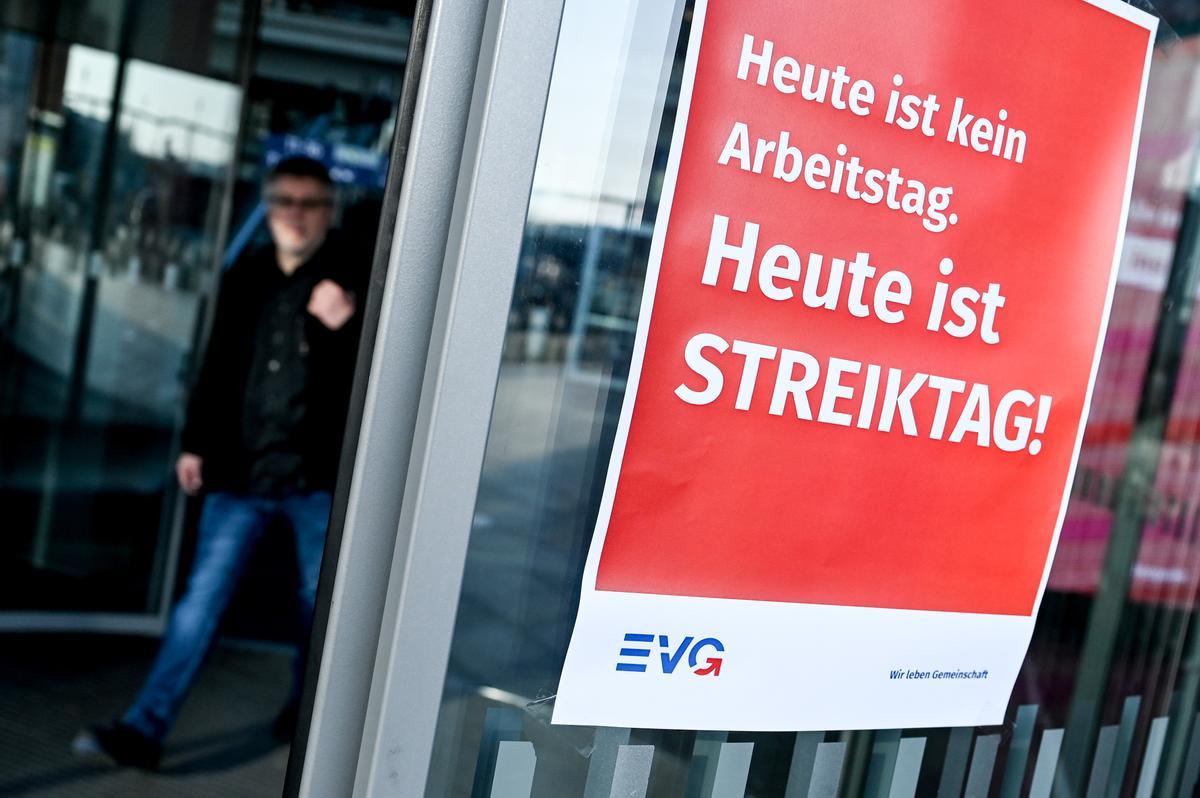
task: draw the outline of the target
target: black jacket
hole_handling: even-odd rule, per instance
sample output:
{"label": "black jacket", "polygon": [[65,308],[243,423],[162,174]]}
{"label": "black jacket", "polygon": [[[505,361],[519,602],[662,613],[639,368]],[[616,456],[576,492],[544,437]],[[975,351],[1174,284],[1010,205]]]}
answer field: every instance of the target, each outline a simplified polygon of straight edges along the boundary
{"label": "black jacket", "polygon": [[[273,248],[269,247],[240,258],[222,278],[209,343],[189,402],[181,449],[202,457],[204,490],[246,492],[251,490],[250,469],[253,459],[243,422],[248,385],[255,352],[254,346],[264,308],[278,289],[280,275]],[[308,362],[301,391],[303,414],[295,429],[291,447],[302,455],[297,490],[330,490],[334,488],[360,333],[366,271],[365,258],[352,256],[333,233],[315,255],[287,279],[306,282],[308,291],[323,279],[331,279],[356,295],[358,310],[349,322],[337,331],[328,330],[321,321],[301,310],[304,319],[295,326]]]}

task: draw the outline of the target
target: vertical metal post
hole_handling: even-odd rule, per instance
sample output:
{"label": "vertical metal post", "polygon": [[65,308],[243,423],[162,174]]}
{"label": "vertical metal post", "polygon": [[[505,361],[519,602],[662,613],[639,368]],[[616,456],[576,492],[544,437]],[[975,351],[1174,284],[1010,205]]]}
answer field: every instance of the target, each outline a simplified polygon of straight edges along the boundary
{"label": "vertical metal post", "polygon": [[838,795],[842,798],[856,798],[864,794],[868,770],[870,765],[875,732],[869,730],[845,732],[843,738],[846,748],[846,752]]}
{"label": "vertical metal post", "polygon": [[[308,675],[301,706],[301,736],[296,740],[285,786],[285,796],[348,796],[353,791],[385,603],[397,541],[397,534],[425,374],[460,169],[487,6],[486,0],[462,0],[451,5],[422,0],[417,5],[387,193],[399,192],[383,211],[395,219],[385,269],[375,270],[363,322],[367,331],[378,328],[373,342],[361,347],[353,404],[363,407],[361,421],[350,426],[343,466],[335,498],[319,588]],[[388,231],[390,218],[380,224]]]}
{"label": "vertical metal post", "polygon": [[1194,190],[1187,202],[1151,350],[1147,374],[1132,433],[1127,460],[1118,487],[1108,548],[1088,622],[1063,742],[1060,779],[1056,780],[1055,795],[1077,794],[1084,785],[1099,726],[1100,714],[1131,580],[1133,565],[1140,546],[1146,502],[1153,488],[1180,365],[1194,309],[1197,283],[1200,276],[1200,207]]}
{"label": "vertical metal post", "polygon": [[1159,783],[1161,795],[1173,795],[1178,791],[1183,780],[1185,767],[1188,763],[1187,752],[1194,749],[1196,742],[1195,736],[1200,725],[1193,723],[1200,698],[1200,626],[1197,622],[1200,610],[1194,610],[1189,614],[1188,631],[1189,636],[1185,655],[1180,659],[1179,685],[1172,708],[1170,730],[1166,741],[1162,764],[1162,775]]}
{"label": "vertical metal post", "polygon": [[496,0],[489,7],[475,79],[475,91],[422,394],[395,551],[354,796],[421,796],[425,791],[489,424],[563,5],[562,0]]}
{"label": "vertical metal post", "polygon": [[[85,250],[84,270],[77,325],[75,330],[62,425],[73,425],[79,420],[85,392],[93,321],[100,276],[100,255],[107,218],[119,137],[120,108],[136,13],[140,0],[124,0],[118,28],[117,67],[107,121],[102,140],[98,175],[94,188],[92,218]],[[59,424],[50,428],[46,459],[43,468],[38,513],[30,556],[35,569],[48,566],[50,543],[56,507],[63,429]]]}
{"label": "vertical metal post", "polygon": [[78,418],[86,388],[87,369],[92,335],[92,328],[100,276],[105,232],[107,226],[120,132],[121,103],[135,23],[141,0],[124,0],[120,19],[117,52],[117,67],[107,121],[103,136],[98,175],[94,190],[94,207],[85,250],[84,277],[79,319],[74,342],[65,417],[70,423]]}

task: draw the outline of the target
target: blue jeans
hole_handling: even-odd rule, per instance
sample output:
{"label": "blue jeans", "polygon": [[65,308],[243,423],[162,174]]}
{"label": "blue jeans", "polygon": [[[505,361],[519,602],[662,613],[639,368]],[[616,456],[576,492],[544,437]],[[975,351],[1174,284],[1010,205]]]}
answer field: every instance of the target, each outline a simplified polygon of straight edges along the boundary
{"label": "blue jeans", "polygon": [[274,519],[287,520],[294,533],[299,574],[299,594],[301,646],[295,660],[292,699],[299,694],[331,501],[330,493],[322,491],[273,498],[218,492],[206,497],[200,518],[196,556],[185,593],[173,610],[161,645],[145,686],[121,720],[158,741],[164,738],[174,722],[180,706],[212,644],[220,620],[261,537]]}

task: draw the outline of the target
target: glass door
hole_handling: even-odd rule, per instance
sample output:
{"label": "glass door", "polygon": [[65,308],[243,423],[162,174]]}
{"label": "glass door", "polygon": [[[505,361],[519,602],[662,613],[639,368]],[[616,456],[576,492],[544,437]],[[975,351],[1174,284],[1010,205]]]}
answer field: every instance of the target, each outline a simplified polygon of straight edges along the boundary
{"label": "glass door", "polygon": [[9,7],[1,35],[3,184],[0,225],[0,502],[6,517],[0,563],[0,626],[155,630],[170,597],[184,509],[175,487],[172,466],[185,391],[220,253],[222,225],[239,123],[241,92],[234,75],[240,14],[214,14],[214,4],[129,2],[57,5],[42,15]]}

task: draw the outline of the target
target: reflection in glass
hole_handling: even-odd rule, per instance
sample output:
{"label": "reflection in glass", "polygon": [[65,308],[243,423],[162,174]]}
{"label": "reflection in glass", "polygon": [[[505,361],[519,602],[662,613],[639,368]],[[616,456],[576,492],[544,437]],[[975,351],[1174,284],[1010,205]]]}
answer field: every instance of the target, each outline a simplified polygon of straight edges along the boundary
{"label": "reflection in glass", "polygon": [[[206,297],[241,101],[241,91],[227,81],[127,57],[141,47],[159,25],[175,31],[191,17],[183,4],[163,3],[147,14],[128,15],[126,2],[91,3],[90,10],[126,31],[123,38],[94,19],[92,33],[110,32],[119,53],[45,36],[54,20],[70,27],[74,12],[15,21],[36,33],[1,33],[6,86],[2,102],[5,200],[0,211],[0,493],[11,527],[0,556],[0,609],[156,613],[166,601],[178,522],[177,505],[168,477],[176,420]],[[190,46],[176,50],[174,62],[208,71],[207,53]],[[213,50],[212,72],[223,73],[224,50]],[[227,34],[237,37],[237,16]]]}
{"label": "reflection in glass", "polygon": [[[1199,678],[1190,664],[1200,653],[1195,618],[1199,578],[1194,365],[1200,356],[1190,312],[1170,312],[1194,304],[1197,219],[1195,163],[1200,125],[1200,52],[1193,37],[1155,53],[1123,261],[1077,478],[1039,623],[1003,727],[769,734],[576,728],[549,726],[550,710],[578,599],[579,583],[620,408],[675,108],[691,10],[635,0],[600,5],[569,0],[565,8],[476,509],[427,796],[466,795],[488,785],[502,741],[529,741],[537,755],[533,797],[604,794],[617,774],[648,776],[648,796],[706,795],[719,766],[744,776],[746,795],[807,795],[810,784],[840,785],[840,795],[1046,794],[1055,785],[1077,794],[1145,794],[1156,784],[1171,794],[1190,794],[1200,774]],[[654,746],[649,764],[613,766],[620,744]]]}

